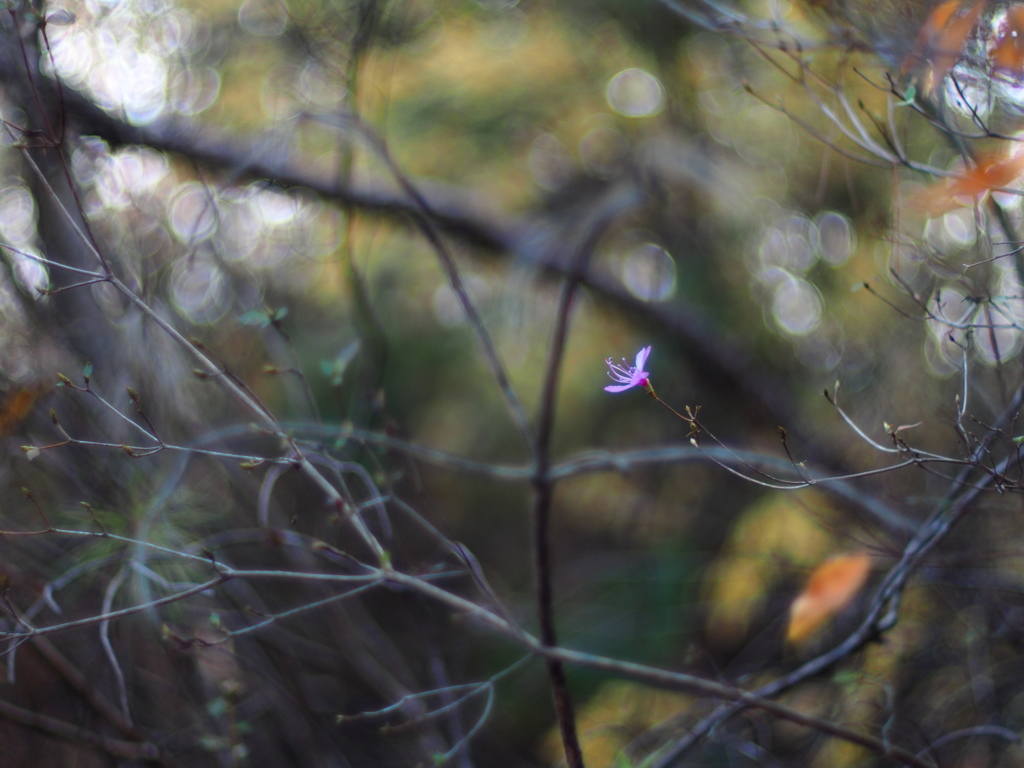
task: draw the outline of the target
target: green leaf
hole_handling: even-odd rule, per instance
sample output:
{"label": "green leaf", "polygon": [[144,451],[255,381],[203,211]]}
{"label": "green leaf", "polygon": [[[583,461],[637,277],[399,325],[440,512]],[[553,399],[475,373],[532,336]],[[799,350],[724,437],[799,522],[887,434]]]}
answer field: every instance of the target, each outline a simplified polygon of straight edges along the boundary
{"label": "green leaf", "polygon": [[217,697],[209,702],[207,705],[207,711],[211,717],[219,717],[225,715],[229,708],[227,700],[223,697]]}
{"label": "green leaf", "polygon": [[220,737],[210,734],[204,734],[199,739],[199,743],[202,748],[211,752],[226,749],[229,745],[228,741],[222,737]]}
{"label": "green leaf", "polygon": [[896,106],[909,106],[915,103],[916,95],[916,86],[912,84],[906,89],[904,100],[896,103]]}
{"label": "green leaf", "polygon": [[860,671],[856,670],[843,670],[836,673],[832,678],[835,683],[841,686],[848,686],[860,682],[862,675]]}
{"label": "green leaf", "polygon": [[265,310],[251,310],[242,314],[238,319],[241,324],[247,326],[257,326],[261,328],[266,327],[270,322],[270,318]]}
{"label": "green leaf", "polygon": [[341,386],[345,373],[351,363],[355,358],[360,348],[360,342],[356,340],[347,345],[334,359],[321,359],[320,364],[321,370],[324,376],[328,377],[333,387]]}

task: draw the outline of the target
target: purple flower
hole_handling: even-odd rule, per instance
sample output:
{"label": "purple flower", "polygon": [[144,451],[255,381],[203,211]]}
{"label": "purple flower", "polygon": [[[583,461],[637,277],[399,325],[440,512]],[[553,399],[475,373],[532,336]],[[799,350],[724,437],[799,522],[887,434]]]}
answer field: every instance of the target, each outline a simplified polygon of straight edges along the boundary
{"label": "purple flower", "polygon": [[613,363],[612,359],[608,358],[606,362],[610,369],[608,373],[609,377],[619,384],[608,386],[604,388],[607,392],[618,393],[637,386],[646,388],[650,386],[648,378],[650,374],[643,369],[652,348],[648,346],[638,351],[634,366],[628,366],[624,358],[621,365]]}

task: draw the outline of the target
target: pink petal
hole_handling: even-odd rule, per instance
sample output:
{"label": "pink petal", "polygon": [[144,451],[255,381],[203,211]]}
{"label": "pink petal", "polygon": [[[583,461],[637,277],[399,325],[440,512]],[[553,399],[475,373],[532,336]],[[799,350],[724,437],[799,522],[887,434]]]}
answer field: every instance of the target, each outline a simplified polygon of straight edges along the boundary
{"label": "pink petal", "polygon": [[637,384],[633,383],[628,383],[628,384],[609,386],[604,387],[605,391],[614,393],[621,392],[634,387]]}
{"label": "pink petal", "polygon": [[651,346],[647,346],[639,351],[637,355],[635,367],[637,372],[641,372],[645,375],[644,367],[651,351]]}

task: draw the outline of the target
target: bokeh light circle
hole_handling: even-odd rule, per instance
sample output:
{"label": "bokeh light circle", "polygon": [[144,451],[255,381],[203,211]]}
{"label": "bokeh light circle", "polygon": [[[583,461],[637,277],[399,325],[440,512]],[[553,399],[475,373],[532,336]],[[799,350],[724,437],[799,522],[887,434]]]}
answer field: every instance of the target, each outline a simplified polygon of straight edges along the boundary
{"label": "bokeh light circle", "polygon": [[182,259],[176,263],[170,277],[170,293],[175,307],[180,314],[190,322],[196,324],[212,324],[221,319],[231,306],[232,296],[229,283],[221,268],[210,258],[199,257],[192,259]]}
{"label": "bokeh light circle", "polygon": [[856,245],[856,235],[852,224],[846,216],[834,211],[826,211],[819,214],[815,219],[815,223],[818,233],[818,246],[821,258],[828,264],[834,267],[844,264],[854,253]]}
{"label": "bokeh light circle", "polygon": [[783,281],[776,287],[771,304],[771,313],[777,324],[787,333],[794,335],[806,335],[817,329],[821,322],[823,311],[823,303],[820,295],[814,286],[803,278],[790,274],[788,279]]}
{"label": "bokeh light circle", "polygon": [[610,107],[618,113],[627,117],[648,117],[658,114],[663,110],[665,102],[665,90],[659,79],[644,70],[637,68],[630,68],[620,72],[611,78],[606,88],[606,100]]}
{"label": "bokeh light circle", "polygon": [[677,272],[675,260],[665,249],[655,243],[645,242],[631,249],[622,260],[622,280],[628,291],[635,297],[644,301],[654,302],[663,301],[671,296],[676,289]]}

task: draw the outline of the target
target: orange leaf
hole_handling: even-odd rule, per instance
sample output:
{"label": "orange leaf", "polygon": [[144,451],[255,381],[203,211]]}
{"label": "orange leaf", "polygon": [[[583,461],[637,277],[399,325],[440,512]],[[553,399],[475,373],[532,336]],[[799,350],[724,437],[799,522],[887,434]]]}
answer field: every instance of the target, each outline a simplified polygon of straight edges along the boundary
{"label": "orange leaf", "polygon": [[14,431],[26,418],[35,404],[41,392],[41,387],[36,386],[28,388],[19,388],[0,395],[0,435],[7,435]]}
{"label": "orange leaf", "polygon": [[864,585],[871,570],[871,557],[866,551],[855,554],[840,556],[828,560],[813,571],[803,591],[794,601],[791,607],[786,642],[796,645],[806,639],[827,620],[847,607]]}
{"label": "orange leaf", "polygon": [[923,79],[923,91],[928,94],[936,87],[955,65],[960,55],[963,45],[974,28],[981,13],[987,4],[987,0],[977,0],[970,8],[961,0],[947,0],[934,8],[920,29],[915,50],[904,63],[904,72],[923,62],[930,65]]}
{"label": "orange leaf", "polygon": [[990,190],[1008,187],[1024,172],[1024,152],[1010,157],[1000,156],[994,154],[980,157],[974,167],[967,169],[959,176],[940,180],[916,195],[909,201],[913,206],[933,216],[942,214],[956,208],[979,203]]}
{"label": "orange leaf", "polygon": [[1024,5],[1016,4],[1007,10],[1005,18],[994,31],[993,39],[995,43],[989,54],[995,68],[1008,71],[1016,74],[1024,70]]}

